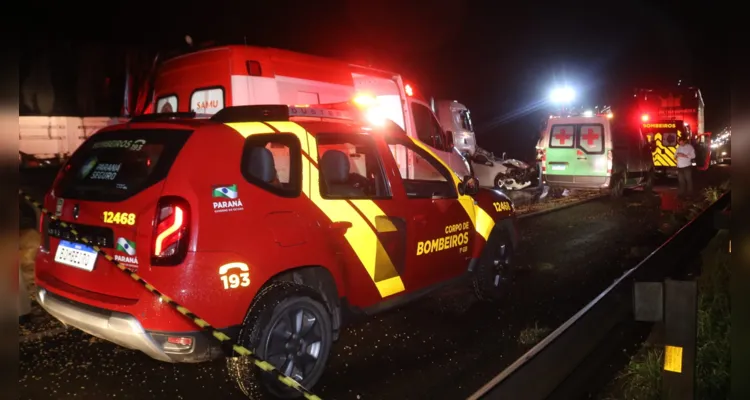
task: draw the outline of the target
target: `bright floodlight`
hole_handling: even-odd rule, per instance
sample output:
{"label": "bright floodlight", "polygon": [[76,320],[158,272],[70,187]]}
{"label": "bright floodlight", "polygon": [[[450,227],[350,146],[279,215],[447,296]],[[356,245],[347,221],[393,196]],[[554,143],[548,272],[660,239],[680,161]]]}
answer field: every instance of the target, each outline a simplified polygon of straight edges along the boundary
{"label": "bright floodlight", "polygon": [[591,110],[587,110],[583,112],[583,116],[586,117],[591,117],[593,116],[593,112]]}
{"label": "bright floodlight", "polygon": [[550,100],[554,103],[569,103],[573,101],[575,97],[575,93],[572,88],[566,87],[561,88],[557,88],[553,90],[550,95]]}

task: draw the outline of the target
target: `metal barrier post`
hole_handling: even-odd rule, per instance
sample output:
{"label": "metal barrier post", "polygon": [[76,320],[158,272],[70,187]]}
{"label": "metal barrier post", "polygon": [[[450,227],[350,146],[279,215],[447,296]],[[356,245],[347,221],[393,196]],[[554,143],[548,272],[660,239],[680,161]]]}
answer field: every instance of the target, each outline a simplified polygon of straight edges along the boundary
{"label": "metal barrier post", "polygon": [[664,320],[665,336],[664,364],[662,372],[662,393],[664,399],[673,400],[694,400],[695,384],[695,373],[697,330],[697,284],[696,280],[682,281],[666,279],[665,284],[665,316]]}

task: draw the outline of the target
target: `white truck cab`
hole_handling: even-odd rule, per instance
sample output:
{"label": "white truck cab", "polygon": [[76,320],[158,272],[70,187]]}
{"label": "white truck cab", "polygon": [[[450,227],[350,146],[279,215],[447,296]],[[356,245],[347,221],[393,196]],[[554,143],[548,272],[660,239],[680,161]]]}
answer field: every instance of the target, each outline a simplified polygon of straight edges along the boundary
{"label": "white truck cab", "polygon": [[469,109],[464,105],[454,100],[439,100],[435,102],[435,112],[443,128],[448,134],[452,133],[454,146],[462,153],[467,152],[473,156],[477,150],[477,146],[473,123],[472,122]]}

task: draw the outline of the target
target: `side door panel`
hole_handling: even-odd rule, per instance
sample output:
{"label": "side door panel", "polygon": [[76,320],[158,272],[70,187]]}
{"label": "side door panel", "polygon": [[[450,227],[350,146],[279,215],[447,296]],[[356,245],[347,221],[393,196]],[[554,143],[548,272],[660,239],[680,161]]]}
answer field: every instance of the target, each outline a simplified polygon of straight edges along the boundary
{"label": "side door panel", "polygon": [[314,163],[311,168],[312,174],[319,173],[319,177],[311,177],[310,198],[326,215],[330,221],[329,231],[335,246],[339,248],[339,257],[342,262],[342,273],[346,282],[346,295],[354,306],[368,307],[387,297],[403,293],[409,289],[401,275],[405,270],[407,219],[402,213],[403,205],[394,200],[380,159],[382,150],[376,145],[376,139],[368,135],[321,133],[309,139],[310,157]]}
{"label": "side door panel", "polygon": [[471,220],[465,209],[459,202],[454,183],[449,171],[425,152],[414,145],[402,142],[395,144],[389,141],[390,145],[413,153],[414,159],[418,159],[423,165],[427,164],[436,171],[420,175],[418,170],[415,179],[399,176],[392,177],[393,187],[399,186],[405,189],[399,194],[394,193],[394,199],[405,206],[399,210],[398,215],[403,216],[407,226],[405,264],[403,276],[404,283],[409,290],[419,289],[461,275],[465,270],[474,238]]}
{"label": "side door panel", "polygon": [[554,124],[549,128],[550,132],[547,143],[544,144],[547,146],[547,175],[573,175],[577,174],[578,168],[578,161],[576,156],[575,141],[575,124]]}
{"label": "side door panel", "polygon": [[576,143],[576,156],[578,163],[577,171],[579,175],[586,176],[602,176],[606,175],[607,169],[607,163],[605,147],[605,136],[606,132],[602,124],[592,123],[590,124],[582,124],[577,128]]}

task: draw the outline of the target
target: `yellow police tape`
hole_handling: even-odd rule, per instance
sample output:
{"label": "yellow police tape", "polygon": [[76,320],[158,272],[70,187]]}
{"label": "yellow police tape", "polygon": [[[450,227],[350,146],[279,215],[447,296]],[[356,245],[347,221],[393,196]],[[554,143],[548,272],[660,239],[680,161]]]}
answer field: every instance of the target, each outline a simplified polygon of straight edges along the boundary
{"label": "yellow police tape", "polygon": [[[91,246],[94,250],[116,266],[121,271],[140,284],[163,301],[191,320],[195,324],[205,331],[209,333],[220,342],[233,341],[230,337],[216,329],[207,322],[159,291],[134,272],[130,272],[127,268],[117,261],[110,255],[105,252],[99,247],[90,243],[86,238],[80,238],[77,231],[61,220],[57,217],[53,215],[39,203],[34,200],[28,195],[19,189],[19,194],[41,211],[42,217],[46,214],[53,220],[59,221],[62,227],[69,230],[77,240]],[[257,367],[264,371],[272,374],[283,384],[301,393],[306,399],[313,400],[320,400],[322,399],[305,388],[295,380],[285,375],[271,364],[259,358],[250,350],[238,344],[232,344],[233,351],[240,355],[249,357]]]}

